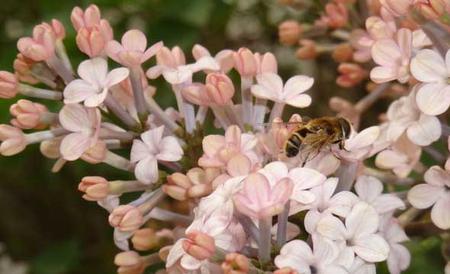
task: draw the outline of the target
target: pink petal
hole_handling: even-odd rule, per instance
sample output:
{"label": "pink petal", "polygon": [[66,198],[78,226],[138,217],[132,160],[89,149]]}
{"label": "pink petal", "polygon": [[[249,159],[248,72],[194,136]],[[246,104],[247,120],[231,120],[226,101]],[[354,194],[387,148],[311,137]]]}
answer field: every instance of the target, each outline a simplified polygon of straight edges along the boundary
{"label": "pink petal", "polygon": [[285,163],[279,161],[275,161],[268,164],[261,170],[260,171],[271,183],[275,183],[283,178],[288,176],[288,169]]}
{"label": "pink petal", "polygon": [[313,169],[307,168],[293,168],[289,173],[289,177],[295,182],[294,193],[298,190],[311,189],[309,188],[315,187],[325,182],[326,178],[324,175],[317,171]]}
{"label": "pink petal", "polygon": [[134,172],[137,180],[138,180],[142,183],[146,184],[150,184],[155,182],[157,181],[159,176],[158,171],[158,165],[156,159],[150,155],[142,160],[139,161],[136,166]]}
{"label": "pink petal", "polygon": [[424,209],[429,207],[436,203],[439,198],[445,191],[444,187],[435,186],[427,184],[420,184],[413,187],[408,193],[407,197],[409,202],[416,208],[420,209]]}
{"label": "pink petal", "polygon": [[150,58],[156,55],[157,53],[164,45],[162,41],[160,41],[154,44],[144,52],[144,54],[142,57],[143,60],[140,61],[144,62],[146,61]]}
{"label": "pink petal", "polygon": [[379,65],[387,67],[398,67],[397,61],[402,57],[400,49],[394,40],[390,39],[383,39],[376,42],[373,46],[371,51],[372,53],[373,60]]}
{"label": "pink petal", "polygon": [[430,116],[423,114],[421,114],[419,121],[415,122],[408,128],[407,133],[408,138],[414,143],[420,146],[425,146],[429,145],[435,141],[438,140],[441,135],[442,130],[441,125],[438,119],[434,116]]}
{"label": "pink petal", "polygon": [[160,126],[160,127],[153,129],[147,131],[141,134],[141,138],[146,145],[148,146],[149,150],[152,154],[154,154],[158,153],[160,143],[162,139],[164,131],[164,126]]}
{"label": "pink petal", "polygon": [[397,33],[397,42],[399,46],[402,51],[403,59],[408,59],[408,62],[411,55],[412,45],[412,34],[411,30],[405,28],[401,28]]}
{"label": "pink petal", "polygon": [[81,102],[93,95],[97,94],[97,89],[94,87],[89,83],[81,79],[76,79],[68,84],[64,90],[64,103],[67,104],[72,104]]}
{"label": "pink petal", "polygon": [[285,103],[292,106],[299,108],[303,108],[307,107],[311,104],[312,100],[312,99],[309,95],[303,94],[299,94],[301,95],[298,95],[288,99],[286,99]]}
{"label": "pink petal", "polygon": [[275,185],[275,187],[271,190],[270,197],[272,202],[275,202],[284,205],[288,200],[292,193],[293,187],[294,185],[292,181],[288,178],[284,178]]}
{"label": "pink petal", "polygon": [[299,75],[291,78],[287,81],[285,85],[283,90],[284,96],[285,99],[289,100],[296,97],[300,94],[311,88],[314,83],[314,79],[310,77],[306,76]]}
{"label": "pink petal", "polygon": [[444,230],[450,229],[450,193],[448,192],[436,202],[431,211],[431,218],[434,224],[438,227]]}
{"label": "pink petal", "polygon": [[113,69],[113,70],[109,72],[105,80],[104,86],[108,87],[112,87],[112,86],[117,84],[121,82],[127,78],[129,74],[129,69],[125,68],[116,68],[118,69]]}
{"label": "pink petal", "polygon": [[126,50],[142,52],[142,54],[145,50],[147,45],[147,41],[146,36],[139,30],[134,29],[127,31],[122,37],[121,42],[123,46]]}
{"label": "pink petal", "polygon": [[407,162],[408,161],[408,157],[404,154],[396,151],[390,150],[386,150],[379,153],[376,158],[375,163],[377,167],[385,169],[392,169]]}
{"label": "pink petal", "polygon": [[241,131],[239,127],[233,125],[228,128],[225,133],[225,141],[227,145],[232,145],[237,148],[240,148],[241,144]]}
{"label": "pink petal", "polygon": [[258,85],[252,86],[252,91],[253,95],[259,98],[274,100],[276,99],[280,100],[282,95],[283,89],[283,83],[281,78],[277,74],[271,73],[263,73],[265,74],[258,75],[257,78]]}
{"label": "pink petal", "polygon": [[93,108],[97,107],[103,103],[106,98],[106,97],[108,94],[108,90],[107,88],[103,88],[101,93],[97,93],[90,96],[84,101],[84,105],[87,107]]}
{"label": "pink petal", "polygon": [[179,143],[175,137],[171,136],[168,136],[163,138],[159,145],[159,147],[160,153],[156,156],[158,160],[167,161],[178,161],[182,158],[183,154],[183,151]]}
{"label": "pink petal", "polygon": [[391,67],[383,66],[378,66],[374,68],[373,68],[370,73],[370,79],[376,83],[383,83],[391,81],[396,79],[397,77],[397,70]]}
{"label": "pink petal", "polygon": [[443,59],[440,54],[433,50],[427,49],[423,49],[412,59],[410,67],[412,75],[418,80],[422,82],[440,82],[447,78],[447,69]]}
{"label": "pink petal", "polygon": [[184,249],[182,247],[182,241],[185,239],[180,239],[174,244],[170,250],[170,251],[166,260],[166,267],[168,268],[174,265],[185,253]]}
{"label": "pink petal", "polygon": [[91,141],[90,137],[85,134],[81,133],[71,133],[63,138],[60,147],[60,152],[63,158],[68,161],[73,161],[81,157],[81,155],[91,146]]}
{"label": "pink petal", "polygon": [[391,249],[387,261],[388,268],[391,274],[399,274],[403,271],[407,269],[410,264],[411,258],[411,257],[410,253],[408,249],[402,245],[398,244],[393,244],[395,245],[391,245]]}
{"label": "pink petal", "polygon": [[106,52],[110,58],[119,63],[120,63],[120,60],[118,54],[125,49],[123,47],[119,42],[115,41],[109,41],[106,47]]}
{"label": "pink petal", "polygon": [[382,193],[383,189],[383,185],[377,178],[369,176],[360,176],[357,181],[355,185],[355,190],[359,197],[364,201],[368,203],[371,203]]}
{"label": "pink petal", "polygon": [[62,126],[69,131],[76,132],[89,130],[91,125],[91,121],[85,108],[78,104],[69,104],[64,106],[61,110],[59,114],[59,120]]}
{"label": "pink petal", "polygon": [[389,252],[389,246],[387,242],[380,236],[375,234],[371,234],[360,238],[354,239],[355,246],[353,246],[353,249],[357,255],[367,262],[380,262],[386,260],[388,256]]}
{"label": "pink petal", "polygon": [[450,183],[450,174],[447,170],[443,170],[441,167],[437,166],[433,166],[427,170],[424,175],[424,179],[428,184],[440,187],[447,185],[447,187]]}
{"label": "pink petal", "polygon": [[107,75],[108,69],[107,62],[103,58],[99,57],[84,61],[79,65],[78,69],[78,73],[81,78],[86,81],[98,87],[100,86],[100,83],[103,83]]}
{"label": "pink petal", "polygon": [[130,154],[130,161],[133,163],[135,163],[145,158],[150,155],[150,152],[146,144],[140,140],[134,139]]}
{"label": "pink petal", "polygon": [[369,146],[374,143],[380,134],[380,128],[377,126],[373,126],[368,128],[367,128],[360,132],[355,136],[354,137],[349,139],[345,144],[345,148],[350,151],[355,150]]}
{"label": "pink petal", "polygon": [[208,135],[203,139],[202,144],[203,150],[206,155],[214,156],[225,144],[225,137],[220,135]]}
{"label": "pink petal", "polygon": [[445,84],[435,83],[431,84],[426,84],[420,87],[417,93],[416,100],[417,105],[422,112],[429,115],[439,115],[445,112],[449,108],[450,104],[450,86]]}
{"label": "pink petal", "polygon": [[239,154],[229,160],[227,164],[227,172],[233,177],[248,175],[250,173],[251,169],[251,161],[246,156]]}
{"label": "pink petal", "polygon": [[335,217],[330,215],[323,218],[318,222],[316,228],[317,232],[323,236],[333,240],[343,240],[346,233],[346,229],[344,225],[339,219]]}
{"label": "pink petal", "polygon": [[350,213],[347,217],[345,221],[346,226],[348,230],[351,235],[355,235],[357,237],[360,235],[367,235],[375,232],[378,228],[379,221],[378,214],[372,206],[364,202],[360,202],[355,205]]}
{"label": "pink petal", "polygon": [[180,84],[186,82],[190,80],[192,76],[192,71],[187,67],[186,67],[181,66],[176,69],[171,69],[169,68],[164,70],[162,74],[163,74],[164,79],[171,84]]}

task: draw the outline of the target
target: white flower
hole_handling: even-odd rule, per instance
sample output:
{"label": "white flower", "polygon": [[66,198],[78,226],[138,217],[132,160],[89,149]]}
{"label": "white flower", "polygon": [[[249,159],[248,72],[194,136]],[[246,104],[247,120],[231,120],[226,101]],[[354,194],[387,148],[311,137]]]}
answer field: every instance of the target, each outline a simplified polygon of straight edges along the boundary
{"label": "white flower", "polygon": [[407,269],[410,263],[411,257],[409,250],[400,243],[410,240],[409,239],[403,229],[395,218],[389,217],[387,218],[383,218],[380,223],[380,231],[381,233],[388,243],[390,247],[389,258],[388,256],[387,263],[388,267],[391,274],[399,274],[403,271]]}
{"label": "white flower", "polygon": [[411,72],[416,79],[424,83],[419,88],[416,99],[417,105],[421,111],[428,115],[439,115],[447,111],[450,105],[450,87],[449,83],[450,71],[450,51],[448,51],[444,60],[438,52],[428,49],[423,49],[411,60]]}

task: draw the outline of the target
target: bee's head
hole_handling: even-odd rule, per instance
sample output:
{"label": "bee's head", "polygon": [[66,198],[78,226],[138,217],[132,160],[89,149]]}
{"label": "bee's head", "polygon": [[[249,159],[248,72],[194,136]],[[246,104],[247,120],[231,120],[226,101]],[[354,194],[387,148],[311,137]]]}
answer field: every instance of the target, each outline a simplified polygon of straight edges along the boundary
{"label": "bee's head", "polygon": [[350,136],[351,132],[351,128],[352,128],[351,124],[347,119],[343,118],[338,118],[338,121],[340,125],[342,131],[345,139],[346,139]]}

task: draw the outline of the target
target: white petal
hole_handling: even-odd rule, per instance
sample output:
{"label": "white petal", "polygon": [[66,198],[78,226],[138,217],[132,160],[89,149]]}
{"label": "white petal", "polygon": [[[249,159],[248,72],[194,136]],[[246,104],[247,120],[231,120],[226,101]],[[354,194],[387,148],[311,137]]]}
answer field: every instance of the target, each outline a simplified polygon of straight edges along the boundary
{"label": "white petal", "polygon": [[113,69],[113,70],[109,72],[105,80],[104,86],[109,87],[110,87],[121,82],[127,78],[129,74],[129,70],[126,68],[116,68],[118,69]]}
{"label": "white petal", "polygon": [[407,162],[408,161],[408,157],[404,154],[396,151],[390,150],[387,150],[380,152],[376,157],[375,163],[377,167],[384,169],[392,169],[401,165]]}
{"label": "white petal", "polygon": [[376,83],[379,83],[377,84],[388,82],[396,79],[397,77],[397,72],[398,71],[393,68],[389,67],[378,66],[373,68],[370,72],[370,79]]}
{"label": "white petal", "polygon": [[388,268],[391,274],[399,274],[403,271],[407,269],[409,265],[411,260],[411,256],[409,250],[405,247],[403,245],[397,244],[393,244],[395,245],[391,245],[391,249],[387,261]]}
{"label": "white petal", "polygon": [[353,193],[348,191],[341,191],[336,194],[330,199],[329,204],[329,208],[326,210],[334,214],[342,217],[346,217],[348,215],[355,204],[356,203],[360,201],[358,197]]}
{"label": "white petal", "polygon": [[326,216],[319,221],[316,228],[317,232],[323,236],[333,240],[343,240],[346,233],[346,229],[343,223],[337,218],[333,216]]}
{"label": "white petal", "polygon": [[360,202],[355,205],[350,213],[347,217],[345,221],[346,226],[350,234],[360,238],[364,235],[368,235],[374,233],[378,228],[379,221],[378,214],[372,206],[364,202]]}
{"label": "white petal", "polygon": [[160,127],[153,129],[147,131],[141,134],[141,138],[143,141],[148,147],[150,152],[154,154],[158,152],[159,145],[162,139],[162,138],[164,131],[164,126],[160,126]]}
{"label": "white petal", "polygon": [[167,161],[178,161],[182,158],[183,154],[183,151],[179,143],[175,137],[171,136],[166,136],[168,137],[164,137],[160,143],[160,152],[157,156],[158,160]]}
{"label": "white petal", "polygon": [[312,99],[309,95],[305,94],[302,94],[295,96],[288,99],[285,99],[285,103],[292,106],[299,108],[303,108],[307,107],[311,104],[312,100]]}
{"label": "white petal", "polygon": [[[275,98],[282,99],[283,86],[283,82],[279,75],[278,74],[272,73],[263,73],[265,74],[258,75],[257,78],[257,82],[260,87],[261,90],[256,91],[258,95],[259,94],[263,96],[266,96],[266,98]],[[253,86],[252,88],[252,93],[253,91]]]}
{"label": "white petal", "polygon": [[168,256],[166,260],[166,266],[167,268],[170,267],[176,263],[185,253],[184,249],[182,247],[182,241],[185,239],[180,239],[173,245],[169,252]]}
{"label": "white petal", "polygon": [[356,192],[360,198],[364,201],[368,203],[371,203],[382,193],[383,189],[383,185],[377,178],[370,176],[360,176],[355,184],[355,188]]}
{"label": "white petal", "polygon": [[66,136],[65,136],[61,143],[60,148],[60,152],[63,158],[68,161],[73,161],[81,157],[82,154],[90,147],[91,143],[90,137],[82,133],[72,133]]}
{"label": "white petal", "polygon": [[446,185],[448,186],[450,182],[450,172],[447,171],[438,166],[433,166],[426,171],[424,175],[424,179],[428,184],[441,187]]}
{"label": "white petal", "polygon": [[97,93],[97,89],[92,86],[92,84],[80,79],[76,79],[68,84],[64,90],[63,95],[64,93],[64,103],[67,104],[72,104],[84,101],[87,98]]}
{"label": "white petal", "polygon": [[107,95],[108,95],[108,89],[106,88],[104,88],[101,93],[92,94],[92,95],[85,99],[84,104],[87,108],[88,107],[92,108],[100,106],[104,101],[105,100]]}
{"label": "white petal", "polygon": [[425,146],[429,145],[440,138],[442,130],[440,125],[439,119],[434,116],[430,116],[422,114],[417,122],[414,123],[408,128],[407,133],[408,138],[414,143],[420,146]]}
{"label": "white petal", "polygon": [[345,144],[345,148],[348,150],[355,150],[357,149],[366,147],[372,144],[373,144],[380,134],[380,128],[377,126],[373,126],[368,128],[367,128],[360,132],[355,136],[354,137],[349,139]]}
{"label": "white petal", "polygon": [[103,83],[106,77],[108,68],[107,66],[107,62],[103,58],[97,57],[99,58],[96,58],[84,61],[79,65],[78,69],[78,73],[81,78],[86,81],[92,84],[99,86],[100,83]]}
{"label": "white petal", "polygon": [[389,252],[389,246],[387,242],[380,236],[375,234],[371,234],[360,238],[354,239],[355,246],[353,246],[353,249],[357,255],[363,259],[368,262],[380,262],[386,260],[388,256]]}
{"label": "white petal", "polygon": [[146,144],[140,140],[134,139],[130,154],[130,161],[133,163],[135,163],[145,158],[151,154]]}
{"label": "white petal", "polygon": [[434,224],[438,227],[444,230],[450,229],[450,193],[448,190],[444,195],[443,197],[442,197],[436,202],[431,211],[431,218]]}
{"label": "white petal", "polygon": [[287,81],[285,85],[283,90],[284,96],[285,99],[289,101],[291,99],[295,98],[300,94],[311,88],[314,83],[314,79],[310,77],[301,75],[299,75],[291,78]]}
{"label": "white petal", "polygon": [[153,157],[149,156],[138,162],[135,168],[134,172],[136,177],[141,183],[146,184],[150,184],[156,182],[159,176],[158,171],[158,167],[157,160]]}
{"label": "white petal", "polygon": [[422,82],[438,82],[443,80],[447,78],[447,71],[446,66],[443,59],[440,54],[433,50],[427,49],[423,49],[412,59],[411,64],[411,72],[416,79]]}
{"label": "white petal", "polygon": [[78,104],[69,104],[64,106],[61,110],[59,114],[59,120],[62,126],[66,129],[70,131],[76,132],[83,131],[90,128],[91,122],[88,114],[85,108]]}
{"label": "white petal", "polygon": [[373,46],[371,50],[373,59],[376,63],[382,66],[391,67],[395,67],[397,66],[396,62],[402,57],[400,49],[395,41],[391,39],[383,39],[376,42]]}
{"label": "white petal", "polygon": [[324,264],[325,265],[331,264],[338,257],[339,253],[339,249],[336,244],[332,241],[326,238],[324,238],[318,235],[313,235],[312,237],[315,259]]}
{"label": "white petal", "polygon": [[415,208],[422,209],[428,208],[434,204],[445,190],[444,187],[435,186],[427,184],[419,184],[410,189],[407,196],[409,201]]}
{"label": "white petal", "polygon": [[289,172],[289,176],[295,184],[294,190],[295,192],[295,189],[302,190],[311,188],[319,185],[323,183],[326,179],[324,175],[317,171],[313,169],[307,168],[294,168]]}
{"label": "white petal", "polygon": [[186,254],[181,258],[180,263],[180,265],[187,270],[195,270],[199,269],[202,263],[203,262],[193,257],[188,254]]}
{"label": "white petal", "polygon": [[399,209],[404,209],[405,207],[405,203],[398,197],[392,194],[384,194],[379,197],[376,200],[372,205],[376,210],[379,214],[384,214]]}
{"label": "white petal", "polygon": [[431,115],[439,115],[445,112],[449,108],[450,104],[450,86],[445,84],[439,83],[433,83],[424,85],[418,90],[416,98],[416,103],[420,110],[426,114]]}

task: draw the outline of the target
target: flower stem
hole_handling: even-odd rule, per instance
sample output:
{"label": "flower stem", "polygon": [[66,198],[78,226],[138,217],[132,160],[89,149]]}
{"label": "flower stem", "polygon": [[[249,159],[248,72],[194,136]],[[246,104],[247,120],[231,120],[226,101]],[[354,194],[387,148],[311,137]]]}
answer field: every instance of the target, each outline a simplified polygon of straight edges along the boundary
{"label": "flower stem", "polygon": [[68,133],[68,131],[62,128],[58,128],[50,130],[35,132],[24,135],[28,144],[40,143],[40,142],[60,136],[64,134]]}
{"label": "flower stem", "polygon": [[197,112],[196,119],[196,121],[200,123],[201,124],[203,124],[206,118],[206,116],[208,112],[208,107],[206,106],[200,106]]}
{"label": "flower stem", "polygon": [[251,91],[250,89],[253,81],[251,77],[242,77],[241,80],[241,90],[242,110],[242,114],[244,125],[251,125],[252,123],[253,109],[252,96]]}
{"label": "flower stem", "polygon": [[106,153],[105,158],[103,161],[105,163],[111,166],[121,170],[128,171],[132,171],[132,168],[129,160],[123,157],[108,150]]}
{"label": "flower stem", "polygon": [[164,124],[166,126],[172,131],[175,131],[179,129],[179,127],[161,108],[153,98],[154,97],[150,97],[147,101],[147,106],[149,111],[160,119]]}
{"label": "flower stem", "polygon": [[357,173],[359,164],[359,162],[354,162],[342,160],[339,168],[336,173],[337,177],[338,175],[339,180],[335,193],[337,193],[341,191],[350,191],[356,178]]}
{"label": "flower stem", "polygon": [[130,70],[130,74],[129,76],[133,92],[134,98],[134,100],[139,119],[142,125],[144,126],[147,121],[148,115],[146,104],[141,78],[141,68],[139,67],[132,67],[134,68],[129,68]]}
{"label": "flower stem", "polygon": [[67,70],[73,73],[73,69],[66,50],[62,40],[60,39],[56,41],[56,45],[55,49],[58,56],[61,60],[63,65],[67,68]]}
{"label": "flower stem", "polygon": [[258,245],[259,246],[258,253],[259,259],[262,264],[264,264],[270,261],[271,257],[271,234],[272,220],[271,216],[268,216],[263,218],[259,220],[259,225],[260,235]]}
{"label": "flower stem", "polygon": [[179,223],[186,226],[191,224],[193,220],[192,219],[192,218],[186,215],[179,214],[177,213],[156,207],[148,214],[150,219],[151,218],[161,221],[167,221],[172,222]]}
{"label": "flower stem", "polygon": [[269,122],[272,122],[276,117],[282,118],[282,116],[285,105],[284,103],[280,103],[276,102],[273,107],[270,115]]}
{"label": "flower stem", "polygon": [[47,61],[48,66],[53,69],[53,71],[59,75],[63,80],[66,85],[70,83],[70,82],[74,80],[74,76],[73,74],[56,55],[55,55],[50,58]]}
{"label": "flower stem", "polygon": [[277,243],[279,247],[283,246],[286,241],[287,227],[288,219],[290,208],[290,202],[288,201],[285,205],[283,212],[278,215],[277,232]]}
{"label": "flower stem", "polygon": [[19,93],[26,96],[31,97],[43,99],[53,100],[57,100],[58,101],[63,99],[63,96],[61,92],[44,89],[38,88],[24,84],[19,84]]}
{"label": "flower stem", "polygon": [[118,118],[130,129],[137,131],[141,130],[141,126],[113,97],[109,94],[106,98],[104,102],[108,109]]}
{"label": "flower stem", "polygon": [[363,98],[355,105],[355,109],[360,113],[364,112],[374,104],[384,93],[390,87],[390,83],[383,83],[378,86],[371,92]]}
{"label": "flower stem", "polygon": [[161,188],[160,188],[154,192],[154,193],[147,201],[142,204],[138,206],[139,210],[145,215],[151,212],[166,196],[167,195],[163,192]]}
{"label": "flower stem", "polygon": [[137,180],[125,181],[119,180],[115,180],[117,181],[110,181],[109,184],[109,194],[112,195],[119,195],[125,193],[131,192],[140,191],[144,190],[148,188],[148,185],[143,184]]}
{"label": "flower stem", "polygon": [[264,122],[266,111],[267,100],[258,98],[255,99],[255,104],[253,116],[255,128],[260,129],[262,129],[262,125]]}

